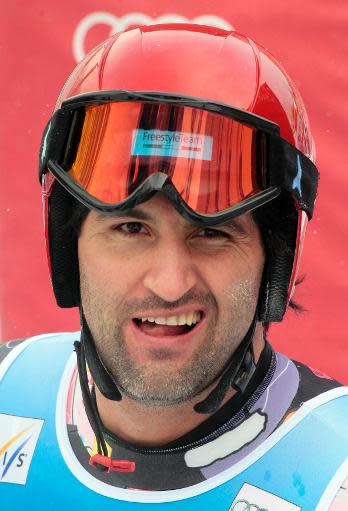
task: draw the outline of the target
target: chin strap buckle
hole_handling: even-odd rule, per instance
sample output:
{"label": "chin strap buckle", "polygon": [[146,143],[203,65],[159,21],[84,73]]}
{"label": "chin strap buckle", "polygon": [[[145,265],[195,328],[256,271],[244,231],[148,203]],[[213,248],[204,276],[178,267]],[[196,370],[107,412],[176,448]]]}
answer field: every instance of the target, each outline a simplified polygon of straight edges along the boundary
{"label": "chin strap buckle", "polygon": [[114,471],[119,472],[135,472],[136,467],[135,462],[128,460],[115,460],[109,457],[100,454],[96,454],[91,456],[89,461],[89,465],[102,471],[102,472],[109,473]]}
{"label": "chin strap buckle", "polygon": [[246,354],[241,370],[241,372],[236,378],[232,385],[234,389],[242,393],[244,392],[250,381],[256,369],[256,367],[251,350],[249,350]]}

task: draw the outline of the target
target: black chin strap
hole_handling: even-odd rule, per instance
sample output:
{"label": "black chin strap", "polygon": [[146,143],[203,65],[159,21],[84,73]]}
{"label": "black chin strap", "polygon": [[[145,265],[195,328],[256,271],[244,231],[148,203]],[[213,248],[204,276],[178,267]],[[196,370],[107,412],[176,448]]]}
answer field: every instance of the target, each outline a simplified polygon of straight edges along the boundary
{"label": "black chin strap", "polygon": [[81,343],[83,344],[86,361],[94,381],[101,393],[108,399],[114,401],[121,401],[122,396],[117,387],[116,383],[101,360],[96,348],[94,341],[82,309],[81,310]]}
{"label": "black chin strap", "polygon": [[256,310],[255,315],[246,335],[233,354],[228,364],[214,389],[210,393],[205,399],[194,406],[194,410],[198,413],[205,414],[209,414],[213,413],[218,409],[224,398],[230,386],[243,394],[254,373],[256,368],[253,351],[253,342],[257,321],[258,314]]}
{"label": "black chin strap", "polygon": [[[103,426],[97,409],[94,386],[90,391],[86,366],[87,363],[95,384],[103,395],[108,399],[118,401],[122,399],[122,395],[118,389],[116,383],[107,370],[101,360],[96,349],[89,327],[81,309],[81,340],[74,343],[77,359],[78,371],[83,400],[87,416],[96,438],[98,453],[103,458],[108,456],[107,448],[103,434]],[[196,412],[202,414],[212,414],[218,409],[230,386],[243,394],[256,369],[253,351],[253,341],[258,315],[257,310],[246,335],[233,354],[228,364],[214,388],[206,398],[193,407]],[[92,464],[100,469],[105,471],[105,465],[97,463]],[[119,461],[110,461],[119,465]],[[118,467],[112,470],[122,470]]]}
{"label": "black chin strap", "polygon": [[[119,470],[118,462],[108,457],[108,452],[103,433],[103,425],[97,408],[94,384],[91,390],[88,382],[87,369],[87,363],[94,382],[105,397],[111,400],[121,400],[122,397],[115,383],[101,361],[94,344],[93,338],[81,308],[81,340],[74,343],[76,353],[79,378],[82,395],[87,417],[95,435],[99,458],[91,464],[102,471]],[[104,464],[107,459],[107,466]],[[113,463],[116,468],[112,468]]]}
{"label": "black chin strap", "polygon": [[[258,311],[256,310],[253,320],[244,338],[235,351],[213,390],[205,399],[194,406],[194,410],[198,413],[205,414],[209,414],[213,413],[217,410],[224,398],[230,386],[243,394],[256,368],[254,359],[253,348],[253,342],[258,316]],[[82,329],[81,333],[80,366],[82,363],[82,356],[84,361],[84,366],[87,363],[94,381],[101,393],[108,399],[115,401],[120,401],[122,397],[116,383],[102,362],[96,349],[93,338],[86,320],[82,308],[81,310],[81,323]]]}
{"label": "black chin strap", "polygon": [[75,341],[74,345],[77,358],[77,362],[79,378],[82,395],[87,417],[96,437],[97,447],[98,453],[107,456],[108,454],[107,448],[102,431],[102,423],[97,408],[95,400],[93,397],[89,387],[86,366],[85,352],[83,342]]}
{"label": "black chin strap", "polygon": [[95,387],[93,384],[91,391],[88,383],[88,379],[86,367],[86,358],[83,340],[77,341],[74,344],[77,357],[77,361],[79,378],[83,400],[87,416],[95,435],[98,454],[95,454],[90,457],[89,464],[101,471],[109,473],[113,471],[122,472],[134,472],[136,468],[134,461],[114,459],[109,455],[103,432],[103,427],[96,404]]}

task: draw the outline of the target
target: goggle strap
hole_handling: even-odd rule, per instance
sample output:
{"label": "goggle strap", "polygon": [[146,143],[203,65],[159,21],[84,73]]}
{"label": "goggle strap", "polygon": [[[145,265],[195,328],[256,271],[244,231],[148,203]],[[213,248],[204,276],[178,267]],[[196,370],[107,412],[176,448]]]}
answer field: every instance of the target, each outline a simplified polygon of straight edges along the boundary
{"label": "goggle strap", "polygon": [[55,112],[45,128],[41,144],[39,155],[39,180],[42,184],[42,175],[47,169],[48,160],[51,159],[55,161],[60,161],[61,157],[64,152],[66,138],[70,131],[71,124],[74,113],[72,110],[65,109],[60,109]]}
{"label": "goggle strap", "polygon": [[269,146],[269,150],[270,186],[278,186],[288,191],[298,202],[300,208],[306,211],[307,215],[311,218],[313,214],[314,205],[317,193],[317,189],[319,174],[313,162],[300,151],[287,141],[276,135],[270,135]]}

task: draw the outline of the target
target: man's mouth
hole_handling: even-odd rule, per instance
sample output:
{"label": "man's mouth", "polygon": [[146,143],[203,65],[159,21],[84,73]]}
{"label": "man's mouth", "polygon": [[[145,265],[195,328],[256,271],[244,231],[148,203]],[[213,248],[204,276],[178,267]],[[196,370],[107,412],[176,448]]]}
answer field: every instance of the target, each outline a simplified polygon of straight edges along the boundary
{"label": "man's mouth", "polygon": [[133,318],[135,325],[144,333],[153,336],[163,337],[164,336],[176,336],[185,334],[195,328],[203,318],[203,311],[194,311],[177,315],[167,316],[157,316],[159,317],[150,316],[138,318]]}

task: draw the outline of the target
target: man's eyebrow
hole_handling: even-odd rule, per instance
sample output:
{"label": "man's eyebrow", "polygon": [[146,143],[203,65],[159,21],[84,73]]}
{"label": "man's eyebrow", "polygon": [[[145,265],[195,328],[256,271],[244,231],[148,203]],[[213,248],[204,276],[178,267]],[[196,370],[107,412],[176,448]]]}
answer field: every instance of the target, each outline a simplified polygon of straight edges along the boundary
{"label": "man's eyebrow", "polygon": [[100,213],[97,214],[96,219],[97,222],[103,222],[109,219],[115,218],[130,217],[134,218],[138,220],[143,220],[148,221],[152,219],[152,216],[142,210],[128,209],[129,210],[118,211],[120,212],[115,212],[111,215]]}
{"label": "man's eyebrow", "polygon": [[242,234],[247,234],[248,230],[246,226],[242,220],[238,217],[234,217],[225,221],[218,225],[229,228],[238,232]]}

